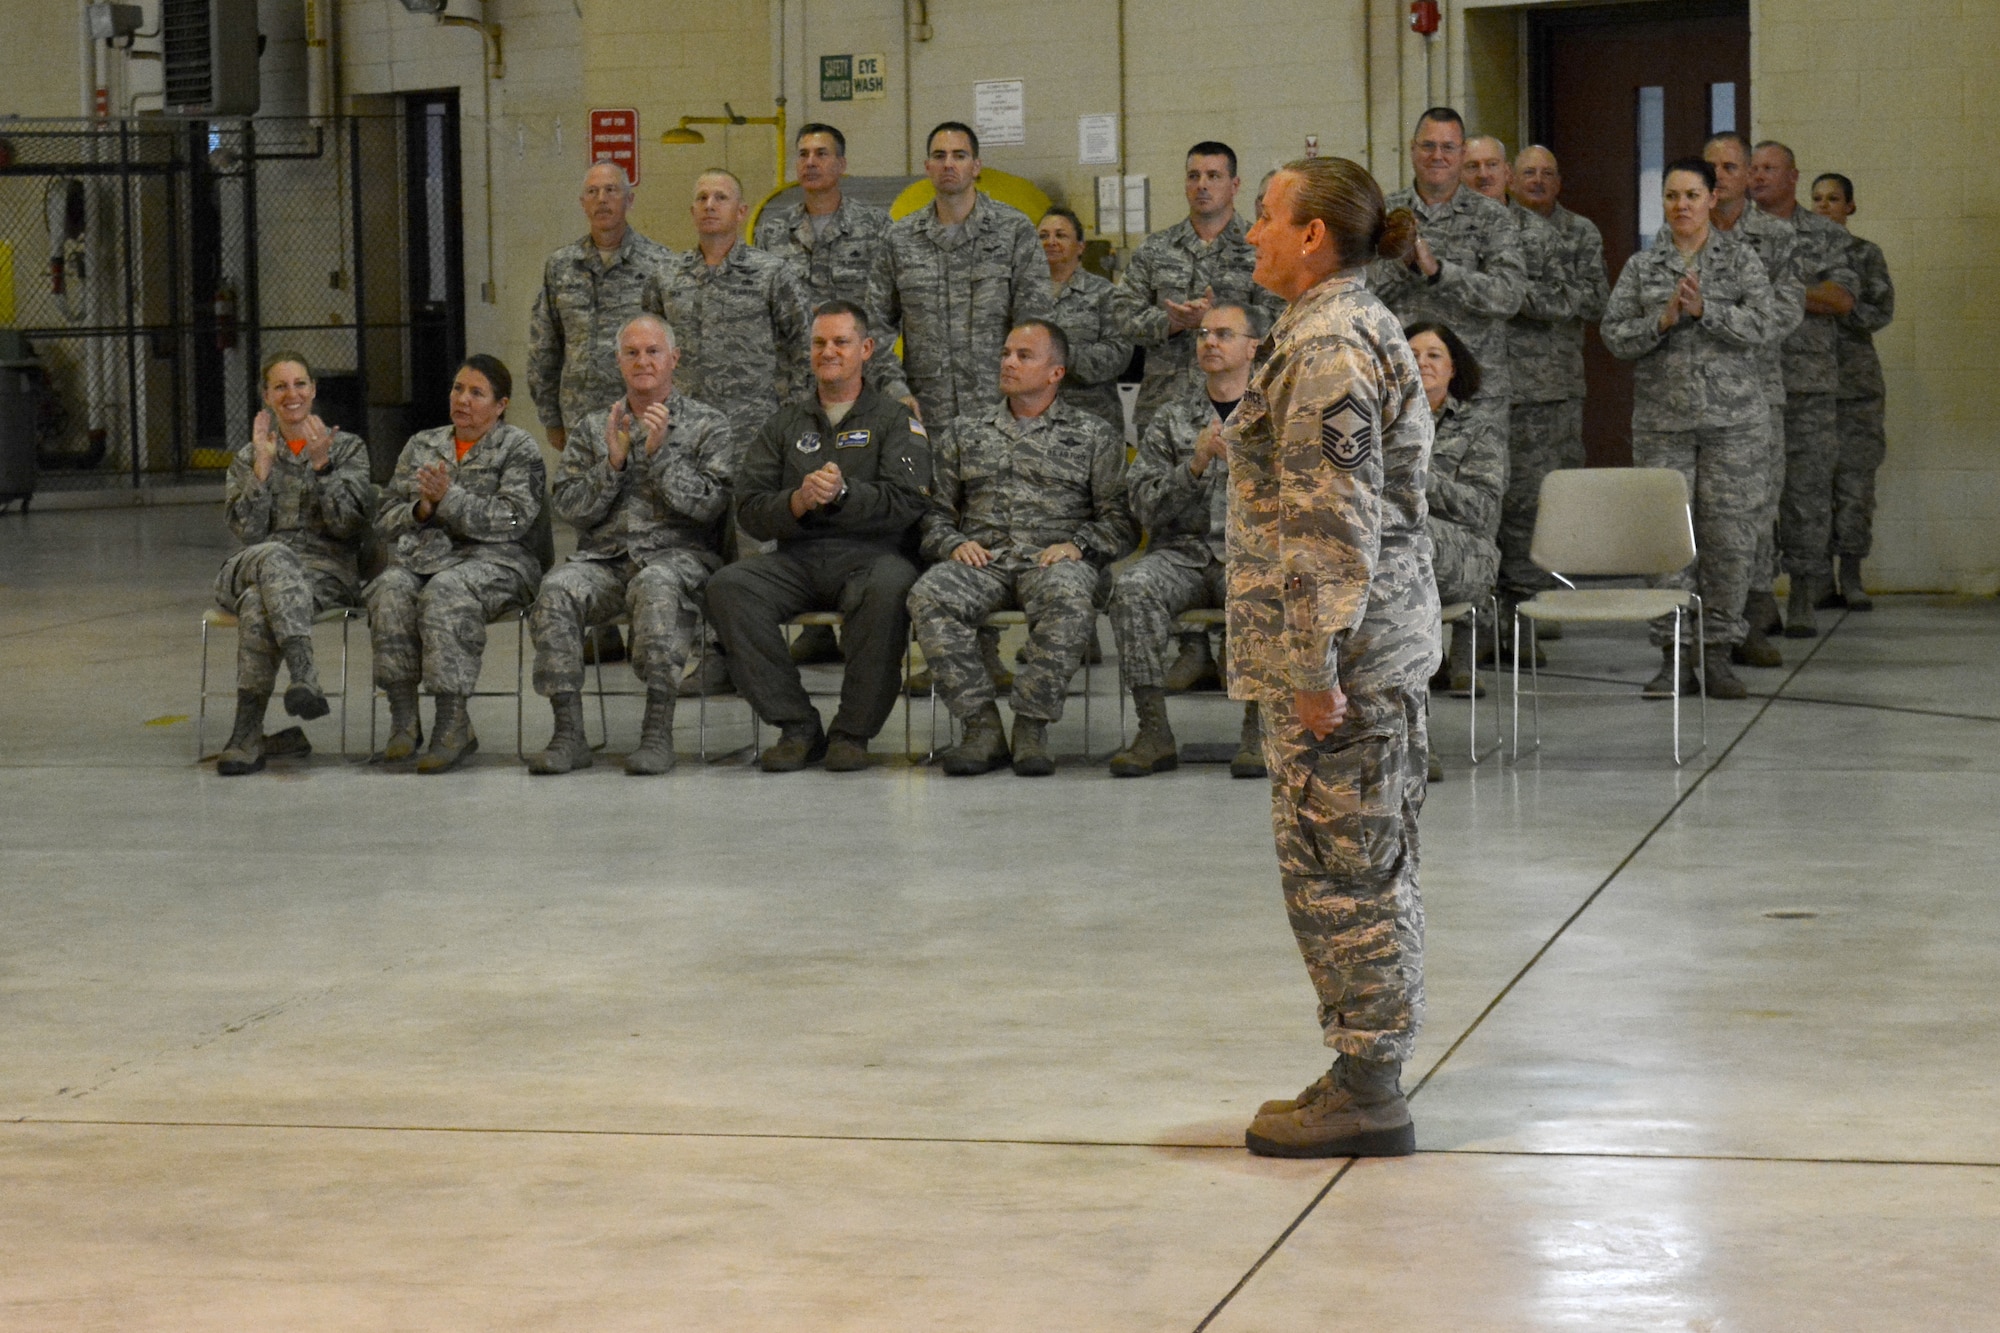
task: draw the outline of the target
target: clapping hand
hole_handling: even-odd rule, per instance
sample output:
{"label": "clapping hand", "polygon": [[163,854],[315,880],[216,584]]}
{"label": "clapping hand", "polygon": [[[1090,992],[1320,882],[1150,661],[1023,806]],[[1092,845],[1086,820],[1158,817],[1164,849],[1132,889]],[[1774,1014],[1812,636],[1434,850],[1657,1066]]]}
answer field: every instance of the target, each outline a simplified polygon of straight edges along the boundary
{"label": "clapping hand", "polygon": [[330,461],[334,431],[326,426],[322,419],[315,415],[310,415],[304,424],[304,438],[305,454],[311,466],[317,470],[326,468]]}

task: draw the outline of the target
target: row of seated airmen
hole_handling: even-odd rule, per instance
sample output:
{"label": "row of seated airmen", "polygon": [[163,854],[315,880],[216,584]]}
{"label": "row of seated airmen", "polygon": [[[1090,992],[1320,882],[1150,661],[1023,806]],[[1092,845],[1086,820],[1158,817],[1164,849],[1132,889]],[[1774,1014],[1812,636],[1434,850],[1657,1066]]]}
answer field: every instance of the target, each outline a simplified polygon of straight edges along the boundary
{"label": "row of seated airmen", "polygon": [[[217,771],[238,776],[308,748],[296,727],[266,736],[265,716],[281,658],[289,673],[284,710],[306,720],[330,711],[315,673],[310,627],[322,609],[365,605],[391,733],[376,760],[442,774],[478,748],[468,714],[491,621],[528,607],[536,690],[552,702],[554,733],[529,770],[554,775],[591,766],[581,701],[592,630],[629,619],[632,668],[647,687],[640,743],[623,761],[628,774],[663,774],[675,765],[672,722],[692,654],[722,653],[736,688],[779,737],[759,758],[765,771],[860,770],[902,687],[902,658],[913,627],[939,696],[964,730],[940,761],[948,774],[1053,772],[1047,736],[1107,606],[1140,728],[1109,765],[1121,777],[1169,770],[1178,764],[1165,698],[1212,666],[1205,633],[1176,645],[1178,616],[1226,600],[1227,462],[1221,427],[1244,394],[1263,331],[1259,311],[1223,301],[1202,316],[1187,392],[1155,414],[1128,469],[1123,444],[1103,418],[1058,398],[1068,340],[1053,322],[1025,320],[1005,339],[998,410],[930,432],[905,404],[864,383],[874,344],[860,308],[835,300],[815,312],[810,342],[817,397],[783,405],[740,451],[722,413],[675,390],[675,337],[663,320],[642,314],[620,330],[616,354],[626,393],[572,430],[551,487],[534,437],[503,420],[513,386],[508,368],[488,354],[468,356],[450,386],[451,425],[413,435],[378,498],[363,441],[315,416],[313,372],[298,354],[279,354],[264,367],[264,409],[228,471],[226,518],[242,546],[221,568],[215,595],[239,621],[237,715]],[[1440,593],[1446,602],[1484,597],[1495,580],[1506,449],[1464,405],[1478,389],[1478,366],[1450,329],[1428,324],[1410,329],[1438,430],[1431,499]],[[784,622],[807,611],[839,611],[846,667],[836,716],[823,725],[785,642]],[[996,708],[998,656],[979,628],[996,610],[1023,610],[1028,639],[1012,681],[1012,737]],[[1247,705],[1233,775],[1264,775],[1256,704]],[[576,552],[554,568],[549,510],[576,529]],[[386,566],[364,583],[363,549],[372,533]],[[427,745],[417,710],[420,686],[436,699]]]}

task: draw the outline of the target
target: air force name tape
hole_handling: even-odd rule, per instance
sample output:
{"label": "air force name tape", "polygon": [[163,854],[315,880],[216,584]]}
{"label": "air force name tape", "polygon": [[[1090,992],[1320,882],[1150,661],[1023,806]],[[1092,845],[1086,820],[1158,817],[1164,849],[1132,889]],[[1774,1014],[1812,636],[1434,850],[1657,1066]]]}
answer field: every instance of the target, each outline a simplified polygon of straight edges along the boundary
{"label": "air force name tape", "polygon": [[1352,471],[1361,466],[1375,452],[1376,426],[1368,405],[1357,401],[1349,394],[1343,393],[1323,410],[1320,431],[1321,452],[1328,463],[1343,471]]}
{"label": "air force name tape", "polygon": [[867,429],[858,429],[839,433],[835,441],[835,449],[842,449],[864,447],[872,442],[872,432]]}
{"label": "air force name tape", "polygon": [[808,432],[799,438],[796,444],[797,451],[804,453],[813,453],[819,451],[822,446],[821,436],[816,432]]}

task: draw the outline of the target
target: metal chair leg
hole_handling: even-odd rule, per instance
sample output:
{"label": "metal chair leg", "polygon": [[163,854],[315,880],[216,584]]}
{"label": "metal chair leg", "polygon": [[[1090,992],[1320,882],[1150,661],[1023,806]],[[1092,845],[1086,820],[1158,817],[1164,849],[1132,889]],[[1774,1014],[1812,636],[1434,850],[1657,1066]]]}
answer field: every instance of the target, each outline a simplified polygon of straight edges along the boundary
{"label": "metal chair leg", "polygon": [[204,735],[208,695],[208,659],[210,632],[205,612],[200,623],[201,653],[197,723],[195,730],[195,759],[198,763],[205,755]]}

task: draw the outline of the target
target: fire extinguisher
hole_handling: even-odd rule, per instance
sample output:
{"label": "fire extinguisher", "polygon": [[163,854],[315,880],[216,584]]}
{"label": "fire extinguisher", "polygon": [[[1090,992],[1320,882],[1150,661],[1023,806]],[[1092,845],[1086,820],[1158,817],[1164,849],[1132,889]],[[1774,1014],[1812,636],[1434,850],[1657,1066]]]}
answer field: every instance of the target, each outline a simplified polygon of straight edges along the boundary
{"label": "fire extinguisher", "polygon": [[1435,34],[1440,26],[1440,7],[1436,0],[1412,0],[1410,7],[1410,27],[1413,32],[1427,36]]}
{"label": "fire extinguisher", "polygon": [[238,331],[237,292],[232,283],[224,282],[215,291],[212,306],[215,329],[215,344],[218,351],[228,351],[236,348]]}

